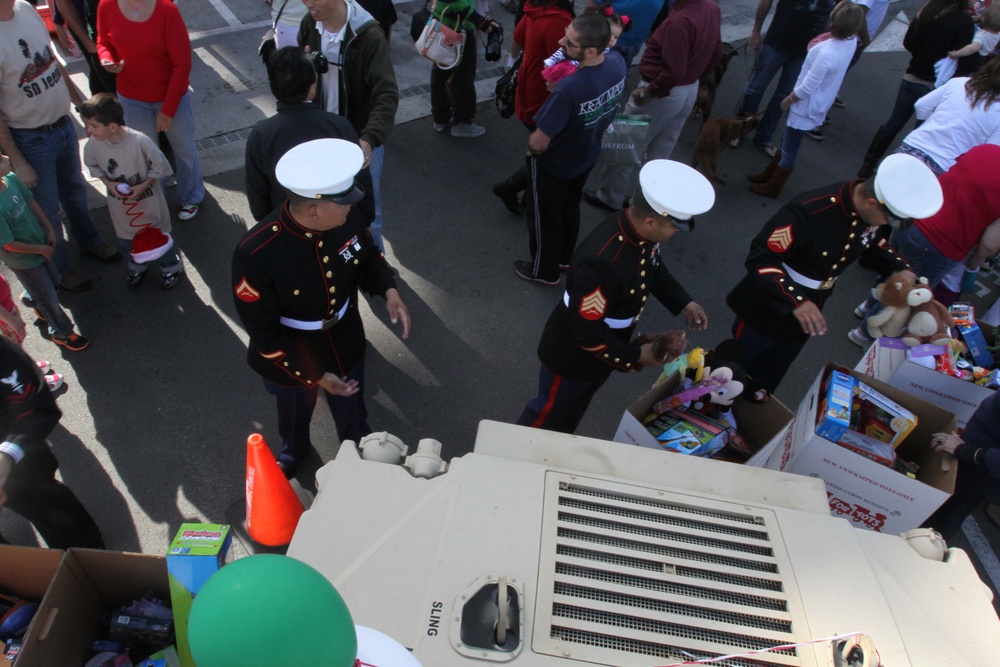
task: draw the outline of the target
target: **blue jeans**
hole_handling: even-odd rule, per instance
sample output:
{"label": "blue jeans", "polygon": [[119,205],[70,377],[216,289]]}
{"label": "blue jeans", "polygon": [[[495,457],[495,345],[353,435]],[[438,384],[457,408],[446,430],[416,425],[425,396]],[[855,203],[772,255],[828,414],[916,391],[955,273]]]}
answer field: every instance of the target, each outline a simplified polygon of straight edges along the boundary
{"label": "blue jeans", "polygon": [[802,130],[786,126],[782,136],[781,147],[781,156],[779,166],[787,171],[791,171],[794,167],[806,130]]}
{"label": "blue jeans", "polygon": [[319,393],[323,392],[335,424],[340,441],[352,440],[357,444],[363,436],[372,433],[367,421],[367,412],[364,400],[364,355],[346,376],[348,380],[358,380],[358,392],[350,396],[335,396],[318,387],[311,389],[295,386],[278,385],[264,378],[265,389],[276,398],[278,413],[278,428],[282,441],[282,448],[277,460],[294,466],[299,463],[312,447],[310,435],[310,423]]}
{"label": "blue jeans", "polygon": [[622,56],[625,61],[626,67],[630,67],[632,63],[642,47],[642,43],[632,46],[625,46],[619,42],[612,48]]}
{"label": "blue jeans", "polygon": [[116,244],[122,255],[127,258],[129,269],[138,273],[142,273],[148,270],[149,266],[154,263],[159,264],[162,274],[172,273],[182,268],[182,261],[175,244],[171,239],[171,245],[167,250],[160,258],[143,263],[138,263],[131,256],[132,240],[116,238]]}
{"label": "blue jeans", "polygon": [[67,248],[59,212],[61,206],[66,215],[73,236],[80,249],[91,249],[101,242],[100,235],[89,214],[86,186],[82,173],[78,140],[73,124],[67,115],[59,122],[58,127],[45,130],[28,130],[11,128],[11,133],[18,148],[36,173],[38,181],[32,192],[53,228],[57,239],[53,261],[59,272],[64,273],[69,270]]}
{"label": "blue jeans", "polygon": [[912,271],[918,276],[927,277],[930,287],[935,287],[956,263],[941,253],[915,225],[905,230],[895,230],[891,233],[889,244],[899,255],[909,263]]}
{"label": "blue jeans", "polygon": [[764,43],[761,48],[755,69],[746,87],[741,112],[753,115],[758,109],[765,91],[780,68],[781,72],[776,88],[758,125],[755,135],[754,141],[759,144],[771,143],[784,112],[780,108],[781,101],[792,91],[805,59],[805,55],[797,56],[775,49]]}
{"label": "blue jeans", "polygon": [[[205,192],[200,163],[194,141],[194,129],[193,108],[189,89],[181,99],[172,121],[171,129],[166,131],[177,165],[177,194],[181,205],[195,205],[202,202]],[[163,102],[149,103],[130,99],[119,94],[119,99],[123,107],[126,124],[130,127],[143,133],[154,141],[158,142],[158,133],[156,127],[156,120]]]}
{"label": "blue jeans", "polygon": [[369,164],[369,169],[373,185],[373,194],[375,205],[375,217],[369,227],[369,231],[374,242],[384,255],[384,244],[382,236],[382,210],[381,189],[380,184],[384,162],[384,145],[373,149]]}
{"label": "blue jeans", "polygon": [[888,137],[890,141],[899,133],[915,113],[914,104],[919,98],[933,90],[933,86],[908,81],[904,79],[900,84],[895,102],[890,118],[883,124],[882,131],[884,135]]}
{"label": "blue jeans", "polygon": [[58,270],[52,261],[46,261],[39,266],[29,269],[11,269],[48,324],[50,335],[64,338],[73,333],[73,325],[69,317],[61,307],[58,300],[57,289],[61,276]]}

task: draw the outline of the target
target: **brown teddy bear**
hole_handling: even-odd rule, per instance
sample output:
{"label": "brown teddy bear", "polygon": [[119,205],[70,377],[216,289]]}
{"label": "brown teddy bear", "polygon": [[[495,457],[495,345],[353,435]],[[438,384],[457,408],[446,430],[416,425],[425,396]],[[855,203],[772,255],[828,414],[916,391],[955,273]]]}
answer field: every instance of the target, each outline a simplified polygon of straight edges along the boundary
{"label": "brown teddy bear", "polygon": [[949,345],[951,341],[948,328],[956,325],[947,308],[941,303],[934,299],[926,278],[920,278],[920,284],[910,292],[911,316],[907,326],[907,333],[901,338],[908,347],[914,347],[922,344],[931,343],[937,345]]}
{"label": "brown teddy bear", "polygon": [[873,288],[872,293],[878,302],[884,305],[884,308],[868,316],[866,323],[870,336],[874,338],[887,337],[899,337],[904,330],[911,314],[911,306],[919,304],[919,300],[915,298],[913,304],[907,300],[917,284],[917,277],[910,271],[899,271],[890,275],[886,281]]}

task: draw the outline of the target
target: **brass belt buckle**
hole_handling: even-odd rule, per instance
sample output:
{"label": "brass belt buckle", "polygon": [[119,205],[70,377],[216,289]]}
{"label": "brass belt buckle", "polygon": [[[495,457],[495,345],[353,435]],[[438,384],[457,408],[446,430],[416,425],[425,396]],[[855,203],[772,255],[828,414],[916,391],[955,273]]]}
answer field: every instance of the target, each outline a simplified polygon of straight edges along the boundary
{"label": "brass belt buckle", "polygon": [[836,278],[828,278],[827,280],[823,281],[820,285],[819,290],[829,290],[834,286]]}
{"label": "brass belt buckle", "polygon": [[331,328],[339,322],[339,318],[336,317],[329,319],[323,321],[322,325],[321,330],[327,330]]}

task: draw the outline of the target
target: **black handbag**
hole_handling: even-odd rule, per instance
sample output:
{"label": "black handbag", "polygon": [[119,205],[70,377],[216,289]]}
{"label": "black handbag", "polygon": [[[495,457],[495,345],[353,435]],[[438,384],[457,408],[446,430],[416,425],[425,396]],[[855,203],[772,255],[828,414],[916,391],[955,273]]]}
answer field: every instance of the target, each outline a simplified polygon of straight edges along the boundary
{"label": "black handbag", "polygon": [[415,44],[419,39],[428,21],[431,17],[431,12],[426,1],[424,6],[414,14],[411,20],[410,32],[412,39]]}
{"label": "black handbag", "polygon": [[517,79],[523,56],[519,55],[510,69],[498,79],[495,88],[495,105],[501,118],[508,118],[514,114],[515,106],[515,98],[517,83]]}

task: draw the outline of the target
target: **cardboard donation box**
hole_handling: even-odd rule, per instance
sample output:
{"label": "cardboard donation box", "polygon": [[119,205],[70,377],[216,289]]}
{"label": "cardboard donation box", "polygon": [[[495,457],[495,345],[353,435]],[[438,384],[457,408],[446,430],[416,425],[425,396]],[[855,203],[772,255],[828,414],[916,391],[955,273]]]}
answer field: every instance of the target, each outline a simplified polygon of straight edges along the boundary
{"label": "cardboard donation box", "polygon": [[[857,526],[880,532],[894,534],[916,528],[954,492],[957,463],[932,450],[929,442],[935,432],[950,432],[956,427],[954,414],[861,373],[829,365],[819,375],[799,407],[792,428],[792,436],[783,447],[775,448],[761,465],[772,469],[820,478],[826,483],[831,514],[844,517]],[[894,452],[900,459],[917,465],[918,470],[914,478],[817,435],[818,413],[825,401],[822,392],[824,379],[835,370],[861,381],[917,417],[916,426]]]}
{"label": "cardboard donation box", "polygon": [[168,583],[165,557],[72,548],[67,551],[55,575],[22,648],[17,667],[48,667],[84,665],[91,656],[91,646],[107,629],[107,619],[113,611],[150,592],[164,600],[168,600]]}
{"label": "cardboard donation box", "polygon": [[[27,609],[27,606],[18,607],[19,601],[25,605],[42,602],[63,557],[63,551],[59,550],[0,545],[0,593],[3,597],[4,620],[18,621],[13,616],[18,613],[18,608]],[[17,658],[27,632],[19,637],[9,639],[0,651],[4,656],[3,661],[10,664]],[[37,622],[32,621],[28,628],[28,633],[37,626]]]}
{"label": "cardboard donation box", "polygon": [[901,340],[892,338],[879,338],[855,367],[856,371],[874,378],[955,414],[957,427],[963,430],[977,407],[994,390],[925,367],[906,359],[906,346]]}
{"label": "cardboard donation box", "polygon": [[[740,396],[733,403],[733,411],[737,424],[737,430],[755,453],[748,462],[751,466],[755,460],[774,449],[789,436],[793,413],[775,398],[760,404],[751,403]],[[620,422],[613,440],[617,442],[642,446],[665,451],[672,451],[653,436],[643,423],[653,404],[671,395],[680,383],[680,376],[676,374],[655,385],[645,394],[627,408]]]}

